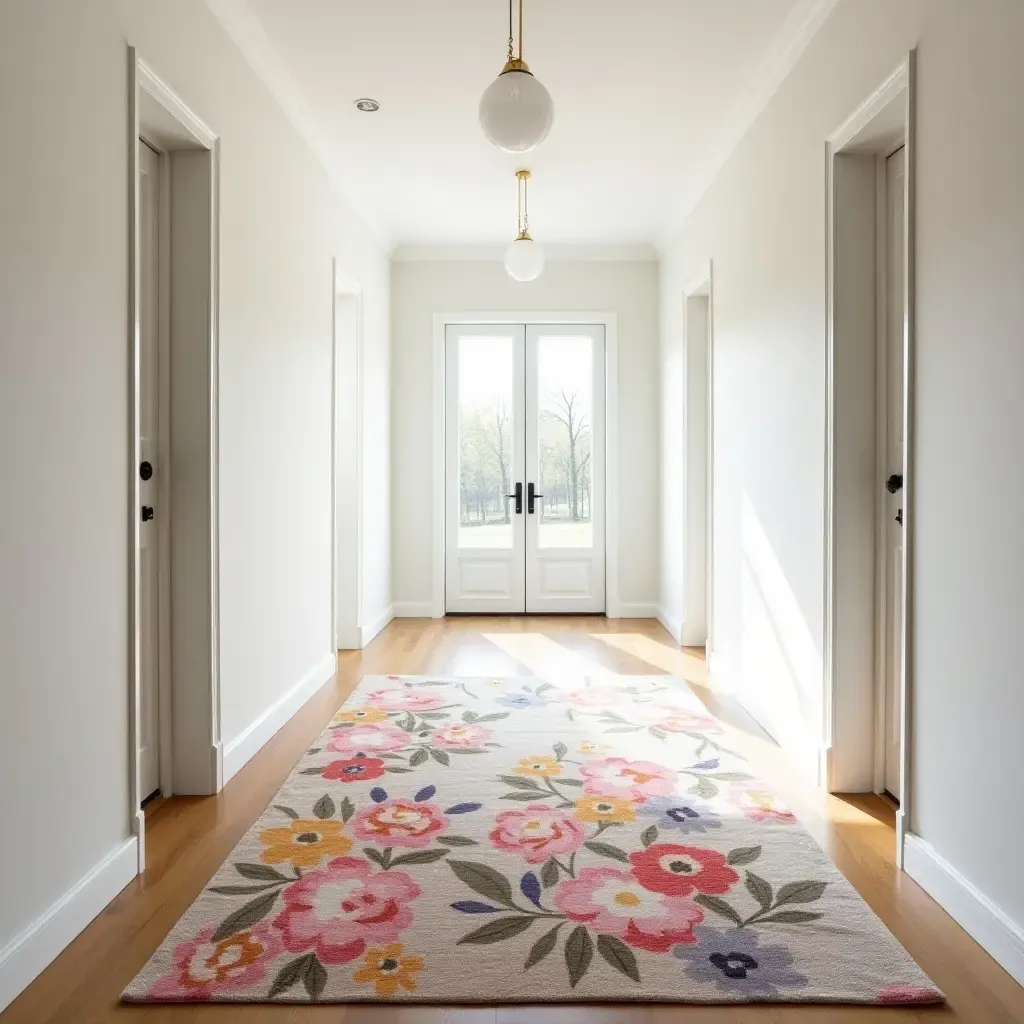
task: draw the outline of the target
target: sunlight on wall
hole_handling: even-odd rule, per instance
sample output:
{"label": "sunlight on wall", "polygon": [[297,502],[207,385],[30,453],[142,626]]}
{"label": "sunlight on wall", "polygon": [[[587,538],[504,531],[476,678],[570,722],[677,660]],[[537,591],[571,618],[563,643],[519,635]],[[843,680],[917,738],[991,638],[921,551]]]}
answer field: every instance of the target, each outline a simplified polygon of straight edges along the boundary
{"label": "sunlight on wall", "polygon": [[760,723],[782,744],[798,748],[817,748],[821,733],[823,663],[818,647],[748,495],[744,491],[741,502],[741,537],[742,549],[741,592],[743,632],[741,638],[738,697]]}

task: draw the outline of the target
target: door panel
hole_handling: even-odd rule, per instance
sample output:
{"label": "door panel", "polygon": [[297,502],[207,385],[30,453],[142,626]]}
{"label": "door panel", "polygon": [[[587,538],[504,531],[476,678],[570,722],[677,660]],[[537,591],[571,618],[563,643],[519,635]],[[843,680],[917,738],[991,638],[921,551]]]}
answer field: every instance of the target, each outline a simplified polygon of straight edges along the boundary
{"label": "door panel", "polygon": [[153,516],[140,522],[139,578],[140,582],[140,665],[139,750],[140,794],[143,799],[159,789],[159,537],[157,516],[166,515],[166,509],[160,499],[160,470],[157,437],[159,421],[159,156],[140,139],[139,154],[140,180],[140,250],[139,421],[141,459],[153,468],[148,480],[140,473],[140,504],[153,512]]}
{"label": "door panel", "polygon": [[528,484],[533,483],[538,494],[532,512],[526,508],[526,612],[603,612],[605,608],[604,433],[604,327],[592,325],[529,325],[526,334],[527,382],[526,410],[527,420],[526,471]]}
{"label": "door panel", "polygon": [[446,610],[451,612],[504,613],[523,612],[525,604],[525,540],[523,514],[516,514],[515,499],[507,498],[524,479],[524,330],[523,326],[449,325],[446,331]]}
{"label": "door panel", "polygon": [[[887,475],[904,473],[904,318],[905,296],[904,271],[904,150],[900,149],[887,159],[887,371],[886,433]],[[897,801],[901,799],[901,757],[902,707],[901,703],[903,615],[903,534],[902,519],[903,491],[899,488],[887,500],[887,521],[885,535],[888,592],[886,596],[885,719],[885,788]]]}

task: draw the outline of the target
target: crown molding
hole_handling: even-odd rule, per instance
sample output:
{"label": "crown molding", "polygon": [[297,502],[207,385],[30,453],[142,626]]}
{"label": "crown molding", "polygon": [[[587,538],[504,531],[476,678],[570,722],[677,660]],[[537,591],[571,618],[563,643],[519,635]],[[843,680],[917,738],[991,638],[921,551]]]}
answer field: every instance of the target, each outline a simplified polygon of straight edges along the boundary
{"label": "crown molding", "polygon": [[352,195],[344,178],[345,161],[337,146],[330,142],[256,15],[252,11],[245,0],[206,0],[206,4],[237,47],[255,74],[281,108],[289,121],[327,171],[333,185],[357,219],[386,254],[390,253],[393,244],[388,232],[376,218],[368,213]]}
{"label": "crown molding", "polygon": [[711,147],[672,217],[668,218],[669,227],[660,237],[657,244],[661,253],[665,253],[678,238],[688,218],[721,171],[725,164],[792,71],[810,43],[840,0],[798,0],[776,37],[774,44],[723,124],[722,131]]}
{"label": "crown molding", "polygon": [[[543,244],[548,262],[640,262],[657,261],[660,255],[654,246],[646,243],[630,244]],[[492,244],[446,244],[442,245],[412,244],[397,245],[391,255],[392,260],[398,262],[472,262],[503,261],[508,245],[504,243]]]}

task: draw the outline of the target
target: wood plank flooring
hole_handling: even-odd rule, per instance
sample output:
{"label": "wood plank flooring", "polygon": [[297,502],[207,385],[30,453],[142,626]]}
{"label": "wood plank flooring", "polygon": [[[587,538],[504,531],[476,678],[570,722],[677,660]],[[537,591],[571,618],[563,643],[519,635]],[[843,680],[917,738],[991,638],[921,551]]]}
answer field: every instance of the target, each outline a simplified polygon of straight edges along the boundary
{"label": "wood plank flooring", "polygon": [[[680,651],[657,622],[583,617],[452,618],[441,620],[396,620],[363,652],[340,652],[338,672],[216,797],[172,798],[147,811],[148,867],[0,1017],[0,1024],[94,1024],[108,1021],[147,1024],[507,1024],[753,1024],[961,1022],[992,1024],[1024,1021],[1024,991],[913,882],[895,869],[892,806],[876,796],[827,797],[795,776],[774,745],[736,703],[712,693],[706,686],[703,651]],[[934,1009],[762,1006],[685,1007],[680,1005],[439,1007],[214,1005],[205,1007],[119,1006],[118,995],[197,895],[236,842],[267,805],[290,770],[363,674],[386,672],[467,675],[565,672],[578,675],[671,673],[685,678],[718,717],[733,727],[744,751],[779,789],[862,896],[948,996],[948,1006]]]}

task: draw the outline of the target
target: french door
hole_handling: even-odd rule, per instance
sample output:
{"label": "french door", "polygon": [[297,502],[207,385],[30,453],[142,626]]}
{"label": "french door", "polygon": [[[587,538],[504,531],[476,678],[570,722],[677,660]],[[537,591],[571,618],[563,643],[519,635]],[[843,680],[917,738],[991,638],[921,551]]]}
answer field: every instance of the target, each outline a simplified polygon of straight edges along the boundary
{"label": "french door", "polygon": [[446,327],[445,503],[446,541],[446,611],[476,613],[601,613],[605,608],[605,327],[590,324],[458,325]]}

